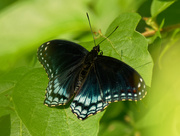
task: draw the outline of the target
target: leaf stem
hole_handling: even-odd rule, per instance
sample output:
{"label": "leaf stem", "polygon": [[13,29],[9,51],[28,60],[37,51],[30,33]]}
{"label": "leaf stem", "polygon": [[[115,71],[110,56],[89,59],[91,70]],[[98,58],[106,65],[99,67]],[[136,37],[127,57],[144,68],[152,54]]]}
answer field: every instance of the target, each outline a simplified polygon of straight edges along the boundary
{"label": "leaf stem", "polygon": [[[171,31],[175,29],[180,28],[180,24],[176,24],[174,25],[173,25],[162,28],[160,32],[163,33]],[[154,35],[157,31],[158,30],[146,29],[146,31],[141,34],[145,36],[145,37],[149,37]]]}

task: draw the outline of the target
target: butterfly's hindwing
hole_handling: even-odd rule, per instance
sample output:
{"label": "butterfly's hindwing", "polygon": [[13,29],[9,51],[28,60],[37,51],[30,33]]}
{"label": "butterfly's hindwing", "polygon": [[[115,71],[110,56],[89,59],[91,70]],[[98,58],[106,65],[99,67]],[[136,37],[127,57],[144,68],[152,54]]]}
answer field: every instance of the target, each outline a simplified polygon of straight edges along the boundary
{"label": "butterfly's hindwing", "polygon": [[83,61],[84,57],[88,52],[86,49],[79,45],[72,42],[61,40],[52,40],[54,41],[47,42],[40,46],[38,50],[38,58],[41,63],[45,69],[47,73],[50,80],[48,84],[46,95],[46,97],[44,103],[49,106],[54,106],[64,104],[66,104],[72,97],[74,93],[74,86],[75,78],[78,74]]}
{"label": "butterfly's hindwing", "polygon": [[146,94],[146,90],[144,81],[137,71],[136,71],[131,67],[121,61],[110,57],[104,56],[98,56],[98,57],[95,63],[96,72],[97,74],[98,80],[102,90],[101,89],[103,100],[103,101],[111,103],[109,102],[111,102],[128,100],[133,101],[141,100],[145,95]]}
{"label": "butterfly's hindwing", "polygon": [[79,91],[74,98],[70,106],[72,111],[79,119],[83,120],[87,118],[88,116],[96,114],[96,113],[101,111],[105,109],[108,105],[108,103],[104,103],[101,96],[100,89],[100,88],[95,71],[94,66],[92,66],[88,74],[87,78],[84,83],[80,90]]}
{"label": "butterfly's hindwing", "polygon": [[[74,94],[74,83],[77,76],[79,72],[78,68],[74,69],[68,69],[68,70],[63,72],[60,76],[56,76],[56,77],[49,81],[47,89],[46,97],[44,103],[49,106],[53,106],[65,104],[71,99]],[[68,72],[72,70],[74,72]]]}

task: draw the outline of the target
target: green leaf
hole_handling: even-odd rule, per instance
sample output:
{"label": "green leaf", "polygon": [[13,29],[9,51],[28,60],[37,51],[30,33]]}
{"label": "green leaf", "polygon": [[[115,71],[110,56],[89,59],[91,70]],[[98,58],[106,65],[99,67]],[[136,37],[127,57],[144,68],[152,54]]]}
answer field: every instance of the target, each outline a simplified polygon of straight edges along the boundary
{"label": "green leaf", "polygon": [[6,136],[10,135],[10,127],[11,129],[10,122],[10,116],[8,113],[7,115],[1,116],[0,119],[0,129],[1,135]]}
{"label": "green leaf", "polygon": [[[9,118],[5,118],[7,123],[10,122],[10,132],[11,136],[23,135],[21,134],[23,134],[28,136],[29,134],[28,130],[26,128],[16,113],[16,112],[12,99],[12,93],[16,84],[22,77],[27,71],[29,69],[22,67],[24,68],[20,68],[10,71],[12,72],[6,73],[0,77],[0,117],[2,117],[10,115],[10,117]],[[8,127],[6,127],[3,131],[3,132],[7,132],[9,133]],[[0,122],[0,125],[4,125],[4,123],[2,122]]]}
{"label": "green leaf", "polygon": [[166,28],[164,29],[169,28],[166,30],[168,33],[168,29],[171,28],[173,28],[174,31],[175,29],[179,28],[180,20],[179,16],[180,10],[180,1],[178,1],[180,0],[176,1],[170,6],[165,10],[158,15],[156,19],[156,20],[159,25],[164,18],[165,20],[164,28],[165,26]]}
{"label": "green leaf", "polygon": [[171,1],[165,1],[157,0],[153,0],[151,8],[151,14],[152,18],[156,18],[156,16],[166,9],[175,2],[175,0]]}
{"label": "green leaf", "polygon": [[66,106],[61,106],[57,108],[50,108],[43,105],[44,97],[44,91],[47,85],[48,81],[48,79],[43,69],[41,68],[35,68],[28,71],[17,84],[14,91],[13,92],[13,100],[15,105],[15,109],[19,117],[23,124],[25,124],[26,128],[32,136],[33,135],[60,135],[64,136],[69,135],[89,135],[87,136],[93,135],[91,136],[97,135],[98,130],[99,122],[100,119],[103,114],[103,112],[99,114],[95,115],[84,121],[78,120],[76,116],[72,114],[71,109]]}
{"label": "green leaf", "polygon": [[[141,18],[138,14],[133,13],[129,13],[121,15],[119,17],[115,19],[108,29],[106,33],[107,36],[116,26],[120,26],[119,27],[117,30],[109,39],[112,40],[113,46],[110,44],[108,45],[114,48],[114,51],[111,52],[112,56],[119,59],[121,55],[122,57],[122,61],[123,61],[131,66],[137,70],[141,75],[144,79],[147,85],[150,86],[151,86],[151,79],[153,64],[152,59],[148,51],[148,45],[146,39],[139,33],[135,31],[137,25]],[[107,46],[102,46],[105,48],[108,50],[106,47]],[[121,54],[122,51],[122,56]]]}
{"label": "green leaf", "polygon": [[[137,14],[133,13],[127,13],[121,15],[115,19],[109,27],[106,33],[106,37],[107,36],[112,32],[113,32],[116,27],[119,26],[117,30],[106,40],[100,45],[101,50],[102,50],[104,55],[113,57],[119,59],[120,59],[137,70],[144,79],[147,85],[151,87],[151,81],[153,64],[152,59],[148,51],[148,47],[147,40],[139,33],[134,30],[136,29],[138,22],[139,22],[141,17]],[[94,45],[93,46],[93,42],[89,43],[83,43],[82,45],[88,49],[91,50]],[[97,45],[103,38],[101,38],[96,41]]]}

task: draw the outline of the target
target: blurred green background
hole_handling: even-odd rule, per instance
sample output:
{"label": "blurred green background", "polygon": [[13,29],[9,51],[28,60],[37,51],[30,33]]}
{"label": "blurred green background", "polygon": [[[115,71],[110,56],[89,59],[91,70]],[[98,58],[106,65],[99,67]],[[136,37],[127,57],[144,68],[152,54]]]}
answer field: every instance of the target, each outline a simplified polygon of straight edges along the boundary
{"label": "blurred green background", "polygon": [[[74,1],[70,0],[5,0],[0,0],[0,135],[4,136],[9,135],[59,135],[63,136],[70,135],[92,135],[107,136],[111,135],[116,136],[157,136],[161,135],[168,136],[179,136],[180,134],[180,50],[180,1],[166,0],[140,0],[136,1],[132,0],[78,0]],[[148,94],[142,101],[136,102],[123,102],[113,103],[103,112],[91,117],[86,121],[80,121],[73,118],[66,119],[65,116],[61,121],[57,120],[62,117],[61,111],[71,116],[74,116],[68,108],[62,109],[55,109],[42,106],[48,112],[35,112],[40,110],[41,105],[33,103],[34,99],[43,104],[44,92],[30,93],[25,93],[29,86],[38,88],[43,91],[47,87],[48,80],[45,73],[37,60],[36,55],[37,48],[43,43],[49,40],[56,39],[66,39],[72,41],[84,43],[92,40],[92,38],[86,16],[85,12],[89,13],[94,33],[101,29],[103,35],[111,23],[116,17],[125,13],[138,13],[142,18],[135,29],[144,36],[148,44],[148,49],[154,61],[153,74],[148,76],[152,78],[151,85],[148,85]],[[27,106],[21,107],[24,103],[35,105],[36,110],[32,111]],[[25,92],[15,93],[23,87]],[[40,80],[46,79],[39,88]],[[41,122],[37,119],[43,115],[43,121]],[[39,124],[33,123],[36,119]],[[37,117],[32,121],[31,117]],[[33,100],[31,102],[30,96]],[[139,57],[141,54],[137,54]],[[52,124],[55,124],[55,128]]]}

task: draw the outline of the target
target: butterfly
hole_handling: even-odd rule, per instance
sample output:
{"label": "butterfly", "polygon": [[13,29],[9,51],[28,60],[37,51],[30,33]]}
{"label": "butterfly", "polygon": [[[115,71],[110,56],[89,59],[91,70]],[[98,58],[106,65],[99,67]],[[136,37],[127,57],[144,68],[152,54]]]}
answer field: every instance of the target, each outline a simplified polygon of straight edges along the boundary
{"label": "butterfly", "polygon": [[100,50],[100,44],[94,46],[90,52],[80,45],[70,41],[62,40],[53,40],[45,43],[41,45],[38,49],[37,53],[38,59],[43,66],[48,76],[49,82],[46,91],[45,97],[44,104],[51,107],[54,106],[65,105],[71,101],[70,107],[72,111],[77,117],[78,119],[83,120],[90,116],[102,111],[109,105],[109,103],[128,100],[133,101],[141,100],[146,94],[146,87],[145,83],[143,79],[138,72],[128,65],[121,61],[117,59],[103,55]]}

